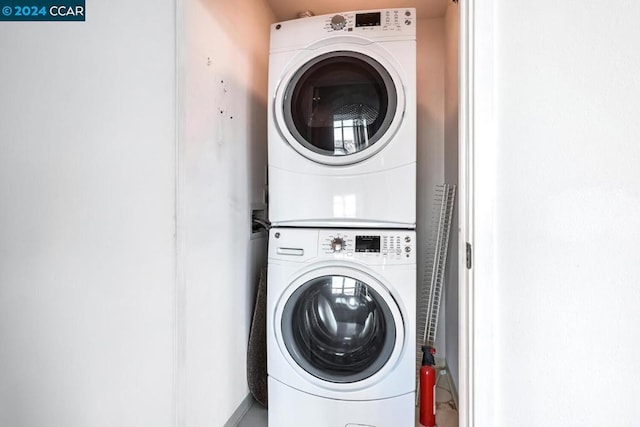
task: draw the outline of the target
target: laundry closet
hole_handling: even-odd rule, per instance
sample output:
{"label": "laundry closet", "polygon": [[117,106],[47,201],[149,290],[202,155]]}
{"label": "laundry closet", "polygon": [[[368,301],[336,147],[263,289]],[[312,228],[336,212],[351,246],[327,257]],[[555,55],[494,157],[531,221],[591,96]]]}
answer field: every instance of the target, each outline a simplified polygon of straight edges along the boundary
{"label": "laundry closet", "polygon": [[[308,10],[317,15],[380,8],[416,8],[417,156],[415,257],[419,284],[425,268],[424,243],[428,241],[435,185],[456,184],[468,194],[455,201],[464,240],[452,229],[436,356],[445,360],[460,396],[462,426],[636,425],[635,399],[638,395],[637,326],[640,322],[637,276],[640,205],[637,51],[639,5],[632,1],[611,2],[478,0],[401,2],[282,2],[275,0],[141,0],[133,2],[86,2],[84,22],[1,22],[2,56],[0,90],[0,425],[71,427],[135,426],[176,427],[224,426],[252,402],[247,383],[247,345],[261,272],[267,259],[267,233],[255,223],[268,219],[267,134],[269,43],[271,25]],[[472,244],[463,267],[458,241]],[[353,239],[376,247],[376,240],[359,233]],[[458,270],[467,286],[458,288]]]}
{"label": "laundry closet", "polygon": [[[245,313],[230,312],[226,321],[241,326],[245,333],[239,334],[237,330],[216,331],[221,341],[234,342],[235,352],[220,352],[216,342],[197,350],[204,355],[207,348],[217,372],[232,385],[231,392],[219,396],[218,403],[227,408],[228,416],[239,407],[246,395],[244,364],[236,363],[246,355],[237,353],[246,343],[260,269],[266,262],[266,233],[255,229],[247,245],[238,241],[238,228],[251,229],[247,221],[253,217],[267,219],[267,194],[273,190],[267,182],[267,129],[275,129],[267,123],[267,109],[272,101],[267,92],[271,23],[297,18],[298,13],[308,10],[318,15],[349,11],[340,2],[311,2],[304,4],[264,1],[249,5],[244,3],[204,2],[194,3],[187,18],[185,47],[186,117],[196,119],[186,130],[197,130],[182,147],[187,180],[184,184],[211,201],[195,200],[190,211],[197,206],[199,221],[213,224],[214,217],[234,225],[217,231],[221,241],[227,242],[221,258],[213,257],[221,272],[228,271],[230,250],[237,249],[231,265],[246,265],[241,270],[249,272],[244,281],[256,280],[249,288],[228,287],[217,291],[234,299],[244,300]],[[418,284],[425,281],[427,242],[434,230],[432,219],[437,184],[457,184],[458,5],[448,1],[433,1],[428,4],[397,4],[402,20],[411,19],[415,29],[415,87],[409,94],[400,93],[415,104],[416,138],[415,224],[416,236],[414,251]],[[440,315],[436,357],[449,366],[454,385],[457,381],[457,227],[453,227],[450,243],[447,275]],[[325,196],[320,188],[308,190],[313,181],[303,181],[305,176],[328,174],[321,163],[310,163],[306,172],[302,168],[296,175],[271,177],[280,188],[285,182],[292,191],[300,194],[283,200],[282,194],[273,194],[270,199],[277,203],[270,214],[285,226],[301,226],[286,216],[291,212],[298,213],[305,208],[317,215],[326,215],[322,209],[333,208],[332,200],[320,204]],[[270,151],[279,170],[296,170],[295,152],[288,147]],[[391,189],[389,198],[413,192],[411,182],[403,183],[395,174],[379,183]],[[401,200],[372,208],[371,215],[390,212],[396,207],[402,211],[398,223],[413,222]],[[195,307],[216,325],[223,314],[211,312],[203,305],[207,301],[197,301]],[[369,2],[348,4],[349,10],[373,10]],[[404,16],[406,7],[416,6],[415,16]],[[361,228],[362,224],[347,222],[339,226]],[[378,3],[377,8],[396,8],[395,4]],[[213,200],[227,201],[232,212]],[[198,224],[192,223],[187,226],[195,235]],[[197,165],[198,175],[190,173],[191,165]],[[316,226],[319,220],[307,221],[307,226]],[[286,41],[293,46],[298,41],[294,37]],[[308,201],[295,207],[295,199]],[[403,140],[410,152],[412,142]],[[243,251],[247,262],[238,257]],[[278,92],[280,97],[294,95]],[[191,201],[188,197],[184,202],[188,207]],[[358,174],[371,173],[367,168]]]}

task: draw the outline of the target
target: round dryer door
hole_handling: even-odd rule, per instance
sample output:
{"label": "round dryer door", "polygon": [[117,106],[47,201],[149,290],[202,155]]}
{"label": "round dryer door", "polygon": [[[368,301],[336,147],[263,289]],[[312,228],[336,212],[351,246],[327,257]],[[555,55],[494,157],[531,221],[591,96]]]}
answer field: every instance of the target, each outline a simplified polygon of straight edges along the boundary
{"label": "round dryer door", "polygon": [[380,60],[361,52],[342,50],[325,52],[301,64],[290,77],[280,99],[285,132],[293,148],[308,159],[327,164],[348,164],[360,161],[376,153],[388,143],[397,129],[404,110],[404,99],[400,80],[390,66],[381,64]]}
{"label": "round dryer door", "polygon": [[398,344],[396,340],[402,340],[402,330],[398,335],[397,330],[402,327],[399,313],[396,307],[390,307],[380,293],[375,288],[381,289],[349,276],[343,275],[324,275],[307,281],[296,289],[285,304],[281,322],[283,340],[288,352],[297,364],[308,373],[322,380],[334,383],[353,383],[369,378],[381,370],[389,360]]}

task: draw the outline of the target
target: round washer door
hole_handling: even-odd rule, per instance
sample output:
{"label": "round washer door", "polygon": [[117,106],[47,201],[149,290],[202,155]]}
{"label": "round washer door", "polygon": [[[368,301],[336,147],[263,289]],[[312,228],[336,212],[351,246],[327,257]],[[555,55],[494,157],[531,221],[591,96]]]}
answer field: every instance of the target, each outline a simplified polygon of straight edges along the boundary
{"label": "round washer door", "polygon": [[311,58],[305,58],[295,65],[282,80],[277,90],[274,107],[279,128],[284,137],[297,152],[315,162],[331,165],[353,164],[374,155],[388,144],[397,130],[404,116],[405,98],[400,77],[390,64],[372,50],[334,47],[316,50]]}
{"label": "round washer door", "polygon": [[388,369],[397,359],[404,343],[404,327],[398,306],[386,289],[373,278],[360,272],[348,270],[340,273],[318,272],[312,277],[307,277],[299,282],[284,304],[281,317],[281,335],[284,346],[296,365],[310,375],[326,382],[340,384],[358,383]]}

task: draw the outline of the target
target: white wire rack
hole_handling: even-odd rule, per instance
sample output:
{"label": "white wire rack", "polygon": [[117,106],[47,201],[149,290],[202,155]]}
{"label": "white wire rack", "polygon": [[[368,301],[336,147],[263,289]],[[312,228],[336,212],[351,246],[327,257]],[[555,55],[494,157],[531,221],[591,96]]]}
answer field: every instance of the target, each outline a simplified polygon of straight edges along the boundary
{"label": "white wire rack", "polygon": [[443,184],[436,187],[435,197],[432,218],[431,233],[426,249],[426,262],[423,283],[420,287],[418,293],[417,337],[416,360],[417,371],[416,376],[416,384],[418,384],[419,372],[422,360],[422,345],[433,347],[435,344],[440,306],[443,292],[442,287],[445,273],[446,259],[455,199],[456,185]]}

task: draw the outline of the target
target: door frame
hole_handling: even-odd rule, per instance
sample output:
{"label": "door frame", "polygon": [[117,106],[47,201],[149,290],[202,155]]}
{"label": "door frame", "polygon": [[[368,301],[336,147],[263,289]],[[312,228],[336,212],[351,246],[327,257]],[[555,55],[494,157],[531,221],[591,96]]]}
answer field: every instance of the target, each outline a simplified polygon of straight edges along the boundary
{"label": "door frame", "polygon": [[[459,370],[459,423],[460,427],[496,426],[495,412],[496,402],[495,382],[498,371],[493,342],[498,324],[495,320],[495,251],[494,238],[496,187],[495,165],[497,149],[495,134],[494,105],[494,0],[461,0],[459,14],[459,225]],[[471,259],[469,269],[466,261],[468,252]]]}

